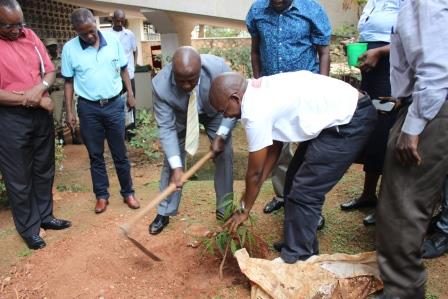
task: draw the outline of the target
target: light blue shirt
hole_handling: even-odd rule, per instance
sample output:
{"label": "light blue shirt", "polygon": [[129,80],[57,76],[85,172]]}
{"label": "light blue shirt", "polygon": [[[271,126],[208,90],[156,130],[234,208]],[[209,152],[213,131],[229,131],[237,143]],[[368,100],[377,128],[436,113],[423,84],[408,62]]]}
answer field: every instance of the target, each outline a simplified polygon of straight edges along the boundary
{"label": "light blue shirt", "polygon": [[359,40],[363,42],[390,42],[390,36],[392,28],[396,25],[397,17],[403,0],[369,0],[365,6],[362,14],[358,23]]}
{"label": "light blue shirt", "polygon": [[[401,10],[391,38],[390,63],[391,67],[390,76],[391,80],[392,96],[398,98],[412,97],[412,103],[409,108],[401,131],[411,135],[419,135],[425,128],[428,122],[436,116],[446,101],[448,94],[448,29],[448,0],[407,0]],[[440,126],[440,132],[446,133]]]}
{"label": "light blue shirt", "polygon": [[122,89],[121,69],[127,66],[128,60],[119,41],[113,33],[103,32],[98,31],[100,42],[99,49],[89,46],[78,37],[73,38],[64,45],[62,53],[61,73],[64,78],[74,78],[74,89],[76,94],[88,100],[96,101],[103,99],[108,99],[118,95]]}

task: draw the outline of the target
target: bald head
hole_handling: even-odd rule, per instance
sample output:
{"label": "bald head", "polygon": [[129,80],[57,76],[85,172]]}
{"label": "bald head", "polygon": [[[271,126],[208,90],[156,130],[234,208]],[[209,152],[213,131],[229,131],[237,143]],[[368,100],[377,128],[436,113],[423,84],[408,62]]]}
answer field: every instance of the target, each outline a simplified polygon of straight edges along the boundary
{"label": "bald head", "polygon": [[114,18],[125,18],[125,14],[123,10],[119,9],[118,9],[114,11]]}
{"label": "bald head", "polygon": [[126,17],[124,11],[120,9],[118,9],[114,11],[114,12],[112,20],[113,24],[113,30],[119,32],[117,31],[122,31],[125,25],[126,19]]}
{"label": "bald head", "polygon": [[197,50],[192,47],[186,46],[177,49],[174,54],[172,62],[172,69],[175,81],[177,86],[186,92],[192,91],[197,84],[200,76],[201,70],[201,58]]}
{"label": "bald head", "polygon": [[245,78],[239,73],[233,72],[228,72],[220,75],[215,78],[212,82],[211,88],[209,94],[210,103],[218,112],[223,113],[225,117],[235,117],[239,118],[241,115],[241,102],[247,87],[247,82]]}

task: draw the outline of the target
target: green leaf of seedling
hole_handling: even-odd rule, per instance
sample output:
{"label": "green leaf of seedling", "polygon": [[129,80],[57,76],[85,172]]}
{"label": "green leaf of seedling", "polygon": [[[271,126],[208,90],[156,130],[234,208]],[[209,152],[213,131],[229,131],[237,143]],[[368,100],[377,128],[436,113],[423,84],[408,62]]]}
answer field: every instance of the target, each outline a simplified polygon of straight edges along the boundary
{"label": "green leaf of seedling", "polygon": [[215,255],[214,251],[214,247],[211,239],[205,239],[203,242],[204,246],[209,253],[213,255]]}
{"label": "green leaf of seedling", "polygon": [[236,243],[234,239],[231,239],[230,242],[230,248],[233,256],[235,253],[238,249],[237,243]]}
{"label": "green leaf of seedling", "polygon": [[247,233],[248,235],[248,228],[245,226],[240,226],[237,230],[238,235],[240,240],[240,247],[243,248],[245,244]]}
{"label": "green leaf of seedling", "polygon": [[216,244],[221,254],[224,255],[225,248],[228,240],[229,239],[229,235],[228,232],[224,231],[222,231],[216,235]]}

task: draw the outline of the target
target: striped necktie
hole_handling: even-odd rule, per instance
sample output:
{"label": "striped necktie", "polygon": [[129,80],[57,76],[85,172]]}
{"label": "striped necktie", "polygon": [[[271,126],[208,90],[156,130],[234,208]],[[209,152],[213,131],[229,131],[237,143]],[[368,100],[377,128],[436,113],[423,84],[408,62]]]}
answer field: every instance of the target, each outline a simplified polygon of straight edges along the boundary
{"label": "striped necktie", "polygon": [[197,107],[197,99],[195,90],[193,90],[190,95],[188,107],[187,118],[186,136],[185,147],[186,152],[193,156],[197,152],[199,145],[199,119]]}

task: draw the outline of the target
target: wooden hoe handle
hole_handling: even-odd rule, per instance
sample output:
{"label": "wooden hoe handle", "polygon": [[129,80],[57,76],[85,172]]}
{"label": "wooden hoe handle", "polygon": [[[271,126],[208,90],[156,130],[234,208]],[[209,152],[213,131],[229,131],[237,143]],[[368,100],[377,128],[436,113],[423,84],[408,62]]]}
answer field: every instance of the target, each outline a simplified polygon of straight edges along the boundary
{"label": "wooden hoe handle", "polygon": [[[149,211],[155,207],[168,196],[177,190],[175,183],[170,183],[168,187],[156,196],[146,207],[142,209],[126,223],[120,225],[120,228],[126,236],[130,233],[132,227],[143,217],[148,214]],[[181,181],[184,183],[197,171],[210,159],[214,156],[214,152],[210,151],[195,164],[183,174]]]}

